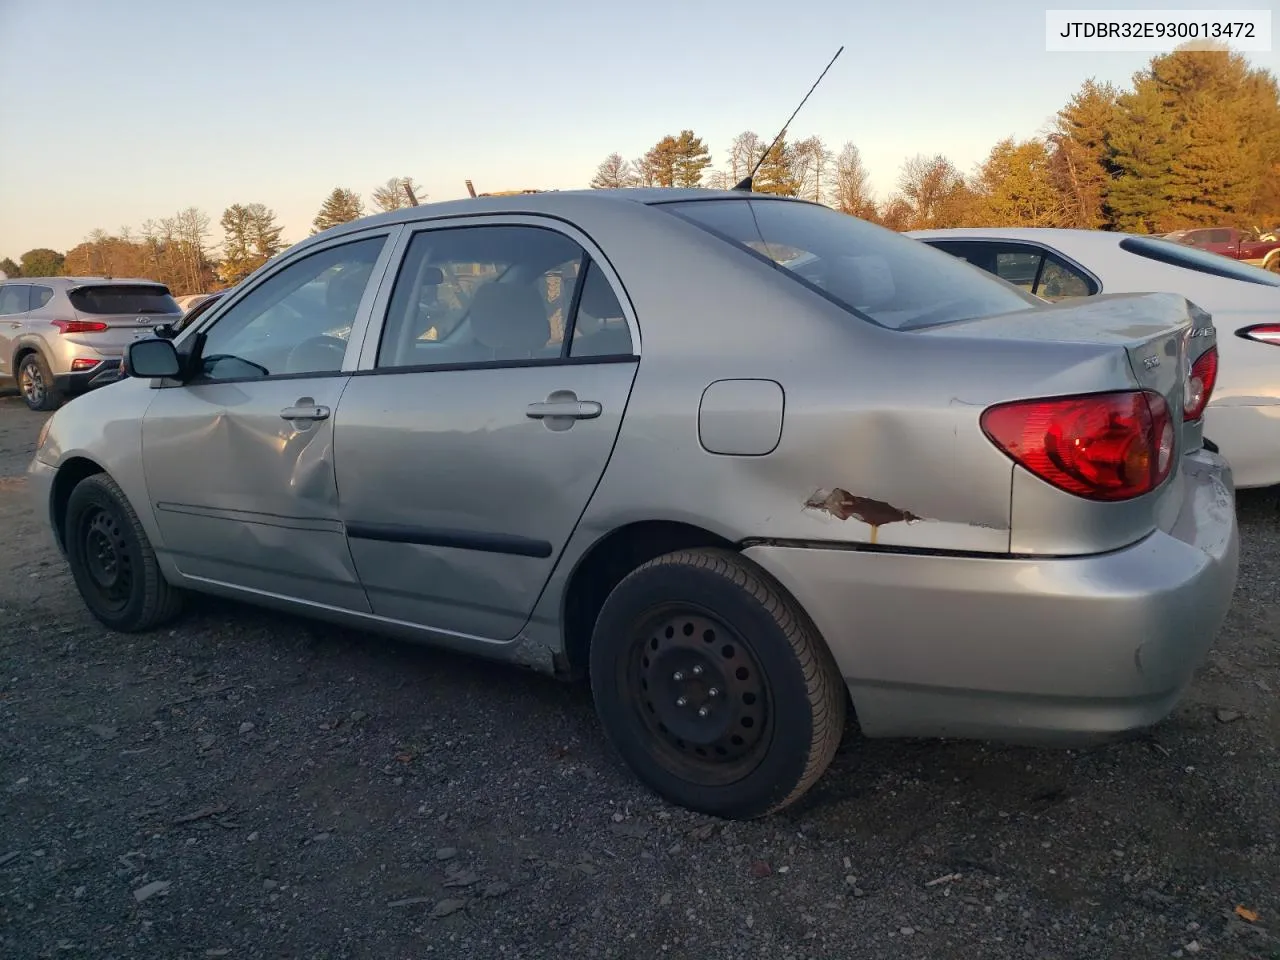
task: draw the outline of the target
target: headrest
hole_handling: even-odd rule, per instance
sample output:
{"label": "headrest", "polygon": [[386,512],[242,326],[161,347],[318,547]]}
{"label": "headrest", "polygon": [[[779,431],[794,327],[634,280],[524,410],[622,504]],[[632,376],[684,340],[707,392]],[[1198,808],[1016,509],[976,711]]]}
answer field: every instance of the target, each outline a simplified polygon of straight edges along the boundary
{"label": "headrest", "polygon": [[518,355],[528,354],[546,347],[551,338],[550,324],[541,294],[533,287],[516,284],[491,282],[477,289],[471,303],[470,318],[475,339],[488,348]]}

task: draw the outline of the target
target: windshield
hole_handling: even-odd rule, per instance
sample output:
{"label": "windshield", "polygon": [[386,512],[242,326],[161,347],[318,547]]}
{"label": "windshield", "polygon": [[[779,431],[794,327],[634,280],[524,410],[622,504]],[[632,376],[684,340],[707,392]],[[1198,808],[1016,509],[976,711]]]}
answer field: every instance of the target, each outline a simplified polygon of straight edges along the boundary
{"label": "windshield", "polygon": [[1243,263],[1226,256],[1161,238],[1130,236],[1120,241],[1120,248],[1131,254],[1206,274],[1274,287],[1280,287],[1280,274],[1270,272],[1262,268]]}
{"label": "windshield", "polygon": [[767,260],[829,299],[864,318],[887,328],[906,330],[1044,306],[1044,302],[956,258],[887,229],[814,203],[757,199],[666,202],[657,205]]}

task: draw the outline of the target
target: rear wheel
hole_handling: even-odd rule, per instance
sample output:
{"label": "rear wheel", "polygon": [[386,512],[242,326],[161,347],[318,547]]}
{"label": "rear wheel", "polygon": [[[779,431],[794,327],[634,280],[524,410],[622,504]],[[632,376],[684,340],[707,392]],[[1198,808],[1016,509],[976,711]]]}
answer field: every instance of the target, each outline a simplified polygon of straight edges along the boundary
{"label": "rear wheel", "polygon": [[181,594],[165,580],[143,527],[120,487],[106,474],[94,474],[79,482],[70,495],[66,514],[64,537],[69,564],[80,594],[92,614],[107,627],[122,632],[144,632],[175,617],[181,608]]}
{"label": "rear wheel", "polygon": [[35,411],[50,411],[55,409],[61,404],[62,395],[48,365],[39,353],[32,352],[23,357],[19,365],[17,379],[20,392],[28,407]]}
{"label": "rear wheel", "polygon": [[1264,268],[1273,273],[1280,273],[1280,254],[1275,254],[1264,261]]}
{"label": "rear wheel", "polygon": [[668,554],[639,567],[617,586],[606,601],[597,622],[591,649],[591,680],[596,707],[608,735],[639,779],[670,801],[704,813],[733,818],[752,818],[778,811],[803,795],[827,768],[841,739],[845,718],[845,693],[839,672],[827,648],[804,613],[765,572],[729,550],[695,550]]}

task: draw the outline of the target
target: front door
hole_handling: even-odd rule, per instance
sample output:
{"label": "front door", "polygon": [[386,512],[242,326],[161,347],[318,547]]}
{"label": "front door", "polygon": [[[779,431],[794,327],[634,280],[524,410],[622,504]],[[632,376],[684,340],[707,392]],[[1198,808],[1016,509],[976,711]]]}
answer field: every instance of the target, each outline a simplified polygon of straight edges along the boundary
{"label": "front door", "polygon": [[144,417],[142,446],[146,482],[165,550],[185,575],[219,584],[367,613],[369,606],[354,571],[339,517],[334,472],[334,416],[350,375],[345,370],[351,332],[365,314],[389,252],[386,230],[330,244],[290,259],[222,306],[200,330],[208,336],[200,352],[200,373],[185,384],[161,388]]}
{"label": "front door", "polygon": [[390,298],[384,330],[369,366],[353,376],[338,409],[335,436],[341,511],[355,563],[375,614],[449,633],[497,641],[515,637],[526,622],[609,460],[637,368],[629,325],[608,274],[566,229],[522,224],[433,228],[413,235]]}

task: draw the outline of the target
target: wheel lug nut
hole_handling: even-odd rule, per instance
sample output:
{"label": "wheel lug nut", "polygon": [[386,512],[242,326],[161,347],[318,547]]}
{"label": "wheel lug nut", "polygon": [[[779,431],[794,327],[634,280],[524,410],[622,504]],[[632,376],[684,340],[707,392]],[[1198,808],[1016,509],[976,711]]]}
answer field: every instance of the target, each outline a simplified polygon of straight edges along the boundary
{"label": "wheel lug nut", "polygon": [[719,694],[718,688],[712,687],[708,689],[708,696],[713,697],[717,697]]}
{"label": "wheel lug nut", "polygon": [[681,696],[676,701],[676,706],[682,708],[686,706],[688,702],[686,697]]}
{"label": "wheel lug nut", "polygon": [[695,665],[692,669],[693,675],[698,676],[702,675],[704,669],[699,665]]}
{"label": "wheel lug nut", "polygon": [[698,713],[699,717],[706,717],[710,712],[708,706],[703,706],[698,709]]}
{"label": "wheel lug nut", "polygon": [[684,675],[682,671],[676,671],[673,675],[673,680],[677,682],[684,680]]}

